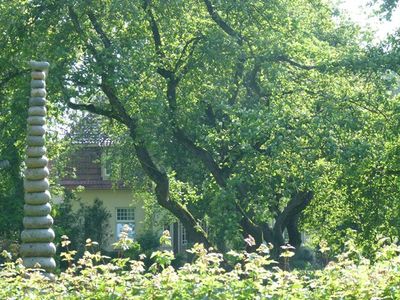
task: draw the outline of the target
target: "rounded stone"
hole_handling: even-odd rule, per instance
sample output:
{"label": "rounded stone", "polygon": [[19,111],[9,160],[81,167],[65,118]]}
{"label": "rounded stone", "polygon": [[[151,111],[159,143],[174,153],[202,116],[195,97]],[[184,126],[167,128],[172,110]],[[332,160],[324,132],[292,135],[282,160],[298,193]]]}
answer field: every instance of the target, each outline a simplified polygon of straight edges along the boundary
{"label": "rounded stone", "polygon": [[42,71],[34,71],[30,73],[32,74],[31,75],[32,79],[37,80],[44,80],[46,77],[46,73]]}
{"label": "rounded stone", "polygon": [[44,191],[46,192],[36,193],[25,193],[25,197],[24,197],[26,205],[27,204],[31,204],[35,205],[44,204],[50,201],[51,200],[51,196],[49,191]]}
{"label": "rounded stone", "polygon": [[45,125],[46,123],[46,118],[41,116],[29,116],[27,120],[27,123],[30,125]]}
{"label": "rounded stone", "polygon": [[46,154],[47,149],[45,149],[47,148],[43,146],[41,147],[27,147],[26,151],[26,155],[29,157],[40,157]]}
{"label": "rounded stone", "polygon": [[30,146],[44,146],[45,144],[45,138],[42,136],[27,136],[27,145]]}
{"label": "rounded stone", "polygon": [[30,125],[29,127],[28,125],[27,131],[28,135],[37,136],[41,136],[45,134],[46,133],[46,129],[45,126],[39,125]]}
{"label": "rounded stone", "polygon": [[49,257],[53,256],[56,252],[56,248],[54,244],[52,243],[25,243],[20,246],[20,253],[22,257],[29,257],[36,256],[45,257]]}
{"label": "rounded stone", "polygon": [[30,193],[35,192],[44,192],[49,189],[49,182],[46,177],[45,179],[39,180],[24,180],[24,187],[25,191]]}
{"label": "rounded stone", "polygon": [[54,240],[55,236],[55,235],[54,231],[50,228],[48,229],[29,229],[23,230],[21,234],[21,238],[22,242],[26,243],[35,242],[50,242]]}
{"label": "rounded stone", "polygon": [[53,218],[49,215],[45,216],[26,216],[23,218],[23,222],[24,228],[29,229],[36,229],[34,228],[41,229],[50,228],[53,224]]}
{"label": "rounded stone", "polygon": [[46,133],[46,129],[45,126],[39,125],[30,125],[27,127],[27,131],[28,135],[37,136],[42,136]]}
{"label": "rounded stone", "polygon": [[39,80],[33,79],[35,80],[31,80],[31,88],[45,88],[46,84],[44,80]]}
{"label": "rounded stone", "polygon": [[56,264],[55,260],[51,257],[24,257],[23,260],[23,265],[27,268],[33,268],[37,266],[38,265],[40,265],[40,268],[45,270],[47,271],[51,271],[55,269],[56,268]]}
{"label": "rounded stone", "polygon": [[50,64],[48,62],[40,61],[33,61],[33,60],[29,62],[30,67],[34,70],[38,70],[40,71],[47,70],[49,68]]}
{"label": "rounded stone", "polygon": [[31,97],[46,97],[47,93],[45,89],[41,88],[36,88],[38,89],[31,89]]}
{"label": "rounded stone", "polygon": [[45,107],[43,106],[31,106],[33,107],[29,107],[28,111],[28,115],[31,116],[46,116],[47,111]]}
{"label": "rounded stone", "polygon": [[41,216],[45,215],[50,214],[51,210],[51,206],[50,203],[45,203],[47,204],[39,205],[33,205],[25,204],[24,207],[24,214],[27,216]]}
{"label": "rounded stone", "polygon": [[49,176],[49,171],[47,167],[43,167],[45,168],[34,168],[26,169],[25,172],[25,178],[29,180],[38,180],[43,179]]}
{"label": "rounded stone", "polygon": [[26,166],[29,168],[37,168],[46,167],[48,163],[48,161],[47,157],[43,156],[41,157],[31,157],[33,158],[28,157],[25,161]]}
{"label": "rounded stone", "polygon": [[46,98],[42,97],[31,97],[29,100],[29,105],[32,106],[45,106],[47,102]]}

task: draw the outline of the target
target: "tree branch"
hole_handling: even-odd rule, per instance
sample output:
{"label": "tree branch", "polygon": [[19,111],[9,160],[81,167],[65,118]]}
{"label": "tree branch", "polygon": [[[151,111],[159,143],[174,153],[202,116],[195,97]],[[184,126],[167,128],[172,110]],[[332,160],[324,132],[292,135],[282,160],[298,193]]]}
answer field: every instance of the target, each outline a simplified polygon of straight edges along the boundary
{"label": "tree branch", "polygon": [[[129,115],[117,95],[115,88],[110,84],[109,75],[110,70],[106,68],[107,64],[103,60],[94,46],[89,42],[89,41],[85,41],[88,48],[92,53],[93,56],[97,59],[99,63],[103,68],[101,72],[101,82],[100,87],[103,92],[107,97],[112,108],[111,114],[124,124],[128,126],[128,128],[132,129],[136,131],[137,124],[137,120]],[[102,28],[95,16],[91,11],[87,13],[92,25],[99,36],[103,43],[105,48],[111,47],[111,42]],[[87,37],[81,26],[77,15],[71,6],[68,6],[70,19],[71,19],[78,34],[82,37]],[[91,105],[80,107],[86,110],[90,109],[95,110],[101,112],[101,109],[91,107]],[[72,103],[72,105],[79,109],[77,105]],[[106,111],[106,113],[110,114],[110,111]]]}
{"label": "tree branch", "polygon": [[216,24],[226,33],[230,36],[236,39],[237,43],[240,45],[244,44],[243,43],[243,37],[231,27],[228,23],[224,21],[215,9],[213,5],[210,0],[203,0],[207,8],[207,10],[209,14]]}
{"label": "tree branch", "polygon": [[[242,46],[244,39],[242,35],[234,29],[224,20],[222,18],[218,13],[214,7],[210,0],[203,0],[207,8],[207,10],[210,16],[219,27],[226,33],[230,36],[234,38],[239,46]],[[240,56],[236,65],[236,69],[235,73],[233,77],[233,84],[235,87],[228,102],[232,107],[235,103],[239,92],[240,87],[239,86],[240,79],[242,78],[244,71],[244,66],[247,60],[244,54],[241,58]]]}
{"label": "tree branch", "polygon": [[246,82],[245,84],[249,95],[251,96],[255,94],[259,99],[260,99],[264,98],[266,101],[266,105],[269,106],[269,98],[270,94],[268,94],[262,90],[262,89],[257,81],[257,76],[260,71],[261,67],[261,65],[259,59],[256,59],[253,69],[249,72],[246,78]]}
{"label": "tree branch", "polygon": [[149,19],[150,27],[151,29],[154,42],[156,54],[161,58],[165,57],[164,56],[162,49],[162,41],[159,29],[154,16],[151,9],[150,4],[151,4],[151,0],[144,0],[143,3],[143,8],[145,11]]}
{"label": "tree branch", "polygon": [[130,128],[134,129],[136,132],[137,122],[136,118],[131,117],[127,112],[122,103],[116,94],[115,88],[109,85],[103,75],[102,78],[101,88],[102,90],[109,100],[110,104],[115,112],[119,115],[119,118],[124,121],[122,122],[125,124]]}
{"label": "tree branch", "polygon": [[[192,140],[188,136],[185,132],[177,123],[176,116],[177,110],[176,89],[181,79],[187,72],[189,66],[188,59],[181,72],[178,76],[176,73],[183,63],[183,56],[191,44],[193,44],[187,56],[189,60],[192,55],[196,44],[202,37],[198,37],[187,41],[175,66],[174,71],[168,70],[162,67],[158,67],[157,72],[167,81],[167,89],[166,94],[168,103],[170,120],[173,130],[173,134],[177,141],[187,149],[204,164],[207,169],[212,175],[218,185],[223,188],[227,187],[225,172],[219,167],[209,151],[199,146]],[[144,8],[148,15],[153,35],[153,40],[155,45],[156,53],[160,59],[164,57],[161,51],[162,44],[159,29],[154,17],[149,7],[149,0],[144,0]],[[237,210],[242,215],[241,224],[247,233],[254,235],[259,243],[262,241],[262,232],[260,228],[251,221],[236,199],[235,204]],[[240,35],[235,33],[219,16],[214,10],[210,2],[206,1],[210,4],[211,14],[214,20],[231,36],[236,37],[238,44],[242,44],[242,39]],[[239,60],[236,72],[236,81],[238,82],[243,73],[245,58]],[[236,99],[235,93],[232,98]]]}
{"label": "tree branch", "polygon": [[299,214],[309,204],[313,197],[313,193],[310,191],[301,191],[293,195],[291,199],[287,205],[281,213],[277,217],[273,229],[275,241],[277,243],[276,247],[280,247],[284,242],[282,239],[282,233],[288,222],[290,218],[292,218]]}
{"label": "tree branch", "polygon": [[210,153],[205,149],[197,145],[187,136],[183,130],[179,128],[174,128],[174,135],[177,140],[189,150],[198,158],[199,158],[213,176],[218,185],[225,188],[226,186],[226,179],[221,169],[215,161]]}
{"label": "tree branch", "polygon": [[68,100],[67,102],[67,106],[75,110],[81,110],[100,115],[113,119],[114,119],[120,122],[124,122],[123,121],[114,111],[110,110],[103,109],[98,107],[93,104],[80,104],[74,103]]}
{"label": "tree branch", "polygon": [[178,202],[172,201],[169,198],[169,179],[166,173],[162,171],[156,166],[143,142],[137,142],[135,145],[135,151],[141,165],[145,172],[156,185],[155,189],[157,202],[163,207],[174,214],[181,221],[185,228],[195,239],[197,241],[204,244],[207,248],[212,245],[208,239],[207,234],[201,227],[193,216],[183,205]]}
{"label": "tree branch", "polygon": [[233,84],[234,86],[232,94],[228,102],[230,106],[233,106],[236,102],[238,94],[239,94],[240,86],[239,84],[244,72],[244,67],[246,60],[244,57],[239,57],[235,67],[235,73],[233,77]]}
{"label": "tree branch", "polygon": [[173,73],[177,73],[179,69],[183,64],[184,60],[184,56],[187,51],[188,53],[186,57],[186,63],[183,68],[184,72],[183,70],[181,77],[187,72],[189,61],[192,56],[196,46],[198,43],[203,37],[204,36],[196,36],[186,41],[186,42],[175,65]]}
{"label": "tree branch", "polygon": [[109,48],[111,47],[111,42],[109,38],[108,38],[106,34],[103,30],[101,24],[100,24],[92,11],[89,11],[87,14],[92,25],[96,32],[99,36],[103,43],[104,47],[108,49]]}
{"label": "tree branch", "polygon": [[78,16],[74,10],[72,6],[68,6],[68,13],[71,20],[75,28],[75,31],[82,37],[86,38],[86,44],[87,48],[91,51],[93,55],[97,57],[98,55],[96,48],[91,44],[90,39],[88,42],[87,39],[88,39],[83,29],[80,24]]}
{"label": "tree branch", "polygon": [[[196,158],[198,158],[212,175],[218,185],[222,188],[227,188],[227,174],[222,170],[214,159],[211,153],[205,149],[195,144],[188,136],[178,125],[176,119],[177,102],[176,99],[176,89],[179,81],[174,80],[174,75],[170,78],[166,78],[167,82],[167,98],[170,111],[170,119],[173,129],[173,133],[178,142],[191,152]],[[262,242],[262,233],[261,228],[256,225],[249,217],[241,206],[239,201],[235,199],[235,207],[242,217],[240,222],[243,229],[244,228],[247,234],[250,234],[255,237],[258,244]],[[245,198],[245,192],[239,188],[240,195]]]}
{"label": "tree branch", "polygon": [[[107,97],[113,110],[108,110],[102,109],[92,104],[78,104],[67,101],[68,106],[74,109],[79,109],[84,110],[101,115],[114,118],[126,125],[129,130],[130,135],[134,142],[135,153],[142,167],[146,174],[156,185],[155,192],[158,203],[178,217],[185,227],[197,241],[204,243],[206,247],[211,246],[206,234],[202,228],[198,224],[196,220],[187,209],[180,204],[169,199],[169,180],[167,174],[159,169],[156,165],[143,141],[138,139],[137,134],[137,119],[130,117],[117,95],[115,88],[107,77],[107,70],[103,69],[101,76],[101,89]],[[96,32],[100,36],[105,48],[111,47],[111,41],[102,29],[100,24],[92,13],[88,13],[89,18]],[[85,36],[80,24],[77,16],[71,7],[69,7],[70,16],[74,24],[77,31],[81,36]],[[103,61],[100,55],[92,45],[87,44],[88,48],[100,63]],[[154,21],[154,17],[150,18]]]}
{"label": "tree branch", "polygon": [[283,55],[276,57],[276,60],[282,62],[288,63],[288,64],[301,69],[305,70],[309,70],[321,68],[319,66],[311,65],[305,65],[297,62],[286,56],[281,56]]}

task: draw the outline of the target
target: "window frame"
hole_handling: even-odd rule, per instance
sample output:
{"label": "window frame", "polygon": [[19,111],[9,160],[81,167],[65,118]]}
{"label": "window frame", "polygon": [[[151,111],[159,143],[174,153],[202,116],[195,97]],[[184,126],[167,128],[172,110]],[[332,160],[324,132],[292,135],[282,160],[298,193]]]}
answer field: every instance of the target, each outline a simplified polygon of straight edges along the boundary
{"label": "window frame", "polygon": [[[136,230],[135,215],[136,209],[133,207],[116,207],[115,210],[115,240],[118,241],[120,237],[119,236],[121,232],[121,230],[119,230],[119,226],[124,226],[125,224],[131,227],[132,231],[129,234],[129,238],[135,238],[136,234]],[[129,210],[130,210],[132,215],[131,214],[132,219],[128,219],[122,220],[124,219],[118,219],[118,215],[119,210],[128,210],[126,213],[126,217],[130,216]]]}

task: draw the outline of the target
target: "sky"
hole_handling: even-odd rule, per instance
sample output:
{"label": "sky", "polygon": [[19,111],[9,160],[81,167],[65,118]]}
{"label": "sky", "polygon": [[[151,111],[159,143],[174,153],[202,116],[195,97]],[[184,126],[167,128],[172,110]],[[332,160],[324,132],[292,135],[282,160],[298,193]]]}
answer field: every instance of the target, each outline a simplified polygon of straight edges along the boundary
{"label": "sky", "polygon": [[376,32],[375,37],[377,41],[383,40],[387,34],[392,33],[397,29],[400,28],[400,6],[393,12],[392,21],[380,20],[378,16],[373,16],[374,7],[368,5],[371,0],[341,0],[339,3],[339,9],[343,10],[353,21],[361,26],[361,28],[367,28],[368,26]]}

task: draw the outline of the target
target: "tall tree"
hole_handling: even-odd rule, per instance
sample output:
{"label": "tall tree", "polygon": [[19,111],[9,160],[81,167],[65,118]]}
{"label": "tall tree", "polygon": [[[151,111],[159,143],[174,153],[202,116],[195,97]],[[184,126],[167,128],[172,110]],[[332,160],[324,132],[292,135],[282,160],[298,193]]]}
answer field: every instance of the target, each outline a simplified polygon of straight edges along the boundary
{"label": "tall tree", "polygon": [[[365,158],[355,154],[364,142],[362,136],[369,142],[378,131],[384,137],[386,115],[381,106],[389,102],[385,94],[387,86],[381,75],[384,70],[367,64],[372,54],[360,44],[366,41],[352,25],[334,19],[332,9],[322,1],[285,0],[263,1],[179,1],[58,1],[46,0],[20,3],[19,14],[11,16],[24,30],[19,58],[25,60],[27,56],[46,52],[44,59],[51,61],[53,81],[48,84],[54,108],[65,106],[101,115],[111,120],[110,134],[130,138],[120,140],[131,147],[132,155],[124,153],[126,165],[138,162],[154,186],[154,193],[158,203],[177,217],[197,241],[222,248],[233,245],[249,234],[255,238],[256,244],[266,241],[274,244],[276,249],[286,242],[299,246],[301,241],[298,225],[304,211],[312,208],[311,215],[321,221],[324,216],[314,212],[327,211],[326,206],[335,204],[336,189],[351,162],[357,165]],[[209,236],[201,227],[201,219],[208,219],[210,231]],[[44,41],[35,50],[28,46],[36,40]],[[290,237],[284,240],[285,229]]]}
{"label": "tall tree", "polygon": [[[29,72],[25,72],[28,68],[27,64],[20,62],[17,57],[20,52],[19,43],[13,43],[13,35],[19,35],[20,33],[17,28],[12,28],[11,24],[7,23],[11,14],[11,10],[5,9],[5,4],[3,0],[0,4],[1,13],[0,18],[1,27],[0,28],[0,42],[2,49],[0,56],[0,152],[0,209],[2,212],[0,216],[0,238],[8,238],[17,237],[22,226],[23,184],[21,174],[21,165],[23,158],[23,153],[26,124],[27,108],[29,92],[28,78]],[[10,4],[10,9],[16,5]]]}

